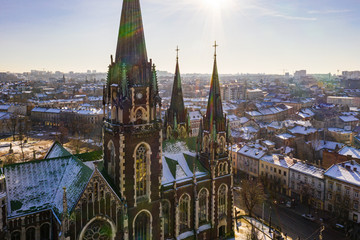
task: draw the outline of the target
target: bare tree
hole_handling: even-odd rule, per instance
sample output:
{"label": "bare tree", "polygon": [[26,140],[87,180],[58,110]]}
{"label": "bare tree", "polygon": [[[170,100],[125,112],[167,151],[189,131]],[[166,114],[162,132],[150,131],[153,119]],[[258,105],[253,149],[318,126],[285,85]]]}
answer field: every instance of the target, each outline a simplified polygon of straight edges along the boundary
{"label": "bare tree", "polygon": [[260,181],[254,180],[243,180],[241,186],[240,196],[243,203],[248,211],[249,216],[252,216],[252,212],[254,207],[257,205],[262,203],[264,199],[264,193],[263,186]]}

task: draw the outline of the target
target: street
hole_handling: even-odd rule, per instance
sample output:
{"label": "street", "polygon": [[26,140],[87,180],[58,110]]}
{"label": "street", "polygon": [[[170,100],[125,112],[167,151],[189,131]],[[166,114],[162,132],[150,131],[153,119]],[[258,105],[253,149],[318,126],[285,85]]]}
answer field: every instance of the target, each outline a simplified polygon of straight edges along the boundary
{"label": "street", "polygon": [[[311,240],[315,239],[319,239],[319,234],[321,226],[319,221],[311,221],[303,218],[300,213],[296,212],[296,209],[285,208],[285,205],[278,205],[265,202],[264,209],[264,218],[268,223],[270,220],[270,210],[271,212],[271,223],[275,225],[280,227],[283,233],[287,233],[287,235],[293,239],[297,239],[299,236],[301,240],[307,239]],[[323,240],[338,240],[347,239],[344,234],[331,228],[326,226],[323,232]],[[235,202],[235,206],[240,208],[246,210],[241,204],[240,199],[237,193],[234,194]],[[256,216],[262,218],[262,206],[257,206],[253,211]]]}

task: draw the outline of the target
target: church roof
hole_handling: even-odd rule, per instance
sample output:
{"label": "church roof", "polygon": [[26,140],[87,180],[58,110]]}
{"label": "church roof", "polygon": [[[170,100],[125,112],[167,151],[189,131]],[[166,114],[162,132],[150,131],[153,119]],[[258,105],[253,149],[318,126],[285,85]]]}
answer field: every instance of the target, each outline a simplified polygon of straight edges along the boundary
{"label": "church roof", "polygon": [[171,184],[176,181],[177,183],[186,181],[192,179],[194,172],[194,163],[195,165],[195,176],[200,177],[208,175],[208,171],[205,168],[196,158],[196,154],[191,152],[180,152],[178,153],[163,153],[163,162],[162,160],[163,168],[162,185],[166,185]]}
{"label": "church roof", "polygon": [[[14,217],[36,212],[41,210],[52,209],[59,217],[63,210],[63,187],[66,187],[67,193],[68,209],[71,210],[76,203],[91,176],[93,171],[85,165],[76,157],[71,155],[62,157],[50,158],[42,160],[4,166],[4,170],[6,178],[6,182],[8,201],[8,211],[9,217]],[[53,152],[49,152],[48,155],[54,152],[55,149],[61,149],[53,145]]]}
{"label": "church roof", "polygon": [[115,60],[118,62],[124,63],[129,66],[137,65],[141,65],[147,62],[147,54],[144,34],[142,18],[140,5],[139,0],[124,0],[123,3],[119,31],[117,47],[116,56]]}

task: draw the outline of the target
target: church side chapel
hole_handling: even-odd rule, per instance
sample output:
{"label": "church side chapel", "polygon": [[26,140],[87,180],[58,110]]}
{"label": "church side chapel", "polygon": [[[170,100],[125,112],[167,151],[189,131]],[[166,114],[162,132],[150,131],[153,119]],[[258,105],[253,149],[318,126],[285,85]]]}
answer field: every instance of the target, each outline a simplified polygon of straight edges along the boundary
{"label": "church side chapel", "polygon": [[189,117],[183,101],[178,52],[176,58],[176,64],[171,103],[165,114],[164,123],[161,118],[161,100],[159,93],[155,64],[148,59],[139,0],[123,0],[117,47],[115,57],[111,57],[106,85],[103,92],[104,117],[103,130],[103,153],[99,155],[88,153],[73,155],[57,142],[52,145],[44,159],[23,163],[2,166],[0,174],[0,201],[3,205],[0,209],[0,239],[19,240],[48,240],[53,239],[108,240],[133,239],[137,240],[160,239],[224,239],[233,237],[233,193],[231,159],[228,150],[231,143],[230,127],[222,108],[219,79],[217,66],[216,41],[212,76],[206,114],[202,119],[198,137],[189,139]]}

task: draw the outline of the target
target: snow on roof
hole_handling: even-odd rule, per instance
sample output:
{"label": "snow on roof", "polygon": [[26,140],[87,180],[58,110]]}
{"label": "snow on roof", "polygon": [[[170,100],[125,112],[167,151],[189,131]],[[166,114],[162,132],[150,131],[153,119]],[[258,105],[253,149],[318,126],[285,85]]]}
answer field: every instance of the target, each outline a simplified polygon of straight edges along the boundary
{"label": "snow on roof", "polygon": [[360,164],[359,164],[353,160],[352,160],[350,161],[349,161],[333,165],[323,174],[329,177],[332,178],[358,186],[360,186]]}
{"label": "snow on roof", "polygon": [[275,145],[275,143],[269,140],[267,140],[263,141],[264,144],[269,146],[274,145]]}
{"label": "snow on roof", "polygon": [[283,133],[275,136],[281,139],[286,140],[291,138],[295,138],[296,137],[292,135],[287,133]]}
{"label": "snow on roof", "polygon": [[274,155],[266,155],[261,158],[260,161],[264,161],[284,168],[289,168],[293,163],[293,161],[289,158],[285,158],[276,154],[272,154]]}
{"label": "snow on roof", "polygon": [[238,153],[252,158],[259,159],[265,155],[266,151],[266,149],[265,148],[257,147],[253,147],[246,145],[245,146],[241,148],[238,152]]}
{"label": "snow on roof", "polygon": [[314,145],[315,150],[318,151],[322,149],[335,150],[337,146],[340,148],[341,148],[345,145],[342,143],[331,141],[317,140],[319,141],[312,141],[311,143],[313,147]]}
{"label": "snow on roof", "polygon": [[60,143],[56,142],[54,142],[48,151],[44,159],[56,158],[61,157],[69,156],[72,154],[64,148]]}
{"label": "snow on roof", "polygon": [[245,117],[241,117],[240,120],[240,124],[243,124],[249,121],[249,119]]}
{"label": "snow on roof", "polygon": [[352,132],[353,131],[348,131],[344,129],[340,128],[328,128],[328,131],[332,132],[336,132],[342,134],[351,134]]}
{"label": "snow on roof", "polygon": [[10,119],[10,113],[6,112],[0,112],[0,120],[6,120]]}
{"label": "snow on roof", "polygon": [[354,158],[360,159],[360,149],[355,148],[347,146],[346,146],[341,149],[340,149],[338,153],[345,156],[349,155]]}
{"label": "snow on roof", "polygon": [[53,209],[57,213],[62,213],[63,209],[62,199],[63,195],[63,187],[67,188],[68,209],[71,210],[73,208],[92,174],[91,169],[86,166],[74,156],[42,160],[5,166],[4,170],[7,184],[8,207],[9,217],[13,217],[26,214],[45,209]]}
{"label": "snow on roof", "polygon": [[190,121],[191,120],[196,120],[194,119],[198,120],[202,118],[202,116],[200,112],[198,111],[193,111],[189,112]]}
{"label": "snow on roof", "polygon": [[8,105],[0,105],[0,110],[8,110],[10,107],[10,105],[6,104]]}
{"label": "snow on roof", "polygon": [[208,174],[206,170],[196,158],[196,154],[189,152],[179,152],[177,153],[163,153],[162,160],[163,169],[162,184],[163,185],[171,183],[175,181],[184,181],[193,178],[193,164],[195,164],[195,176],[198,177],[205,176]]}
{"label": "snow on roof", "polygon": [[313,176],[314,177],[323,179],[325,170],[321,168],[309,164],[303,163],[305,162],[298,161],[289,168],[292,170],[294,170],[300,172],[304,174]]}
{"label": "snow on roof", "polygon": [[350,122],[359,121],[359,119],[351,115],[349,116],[339,116],[340,119],[344,122]]}
{"label": "snow on roof", "polygon": [[289,131],[293,134],[298,134],[307,135],[313,133],[314,133],[318,130],[314,128],[310,128],[302,126],[297,126],[292,129],[289,129]]}

